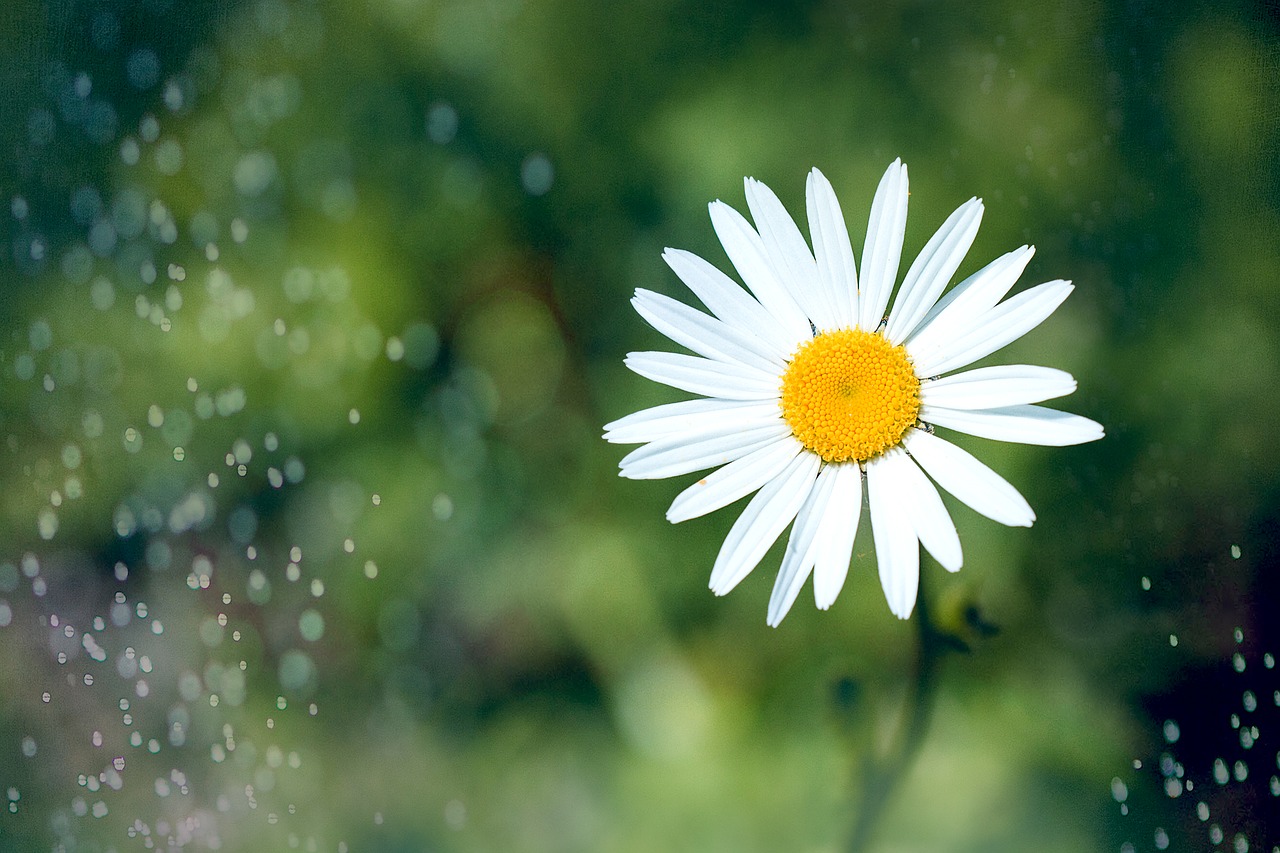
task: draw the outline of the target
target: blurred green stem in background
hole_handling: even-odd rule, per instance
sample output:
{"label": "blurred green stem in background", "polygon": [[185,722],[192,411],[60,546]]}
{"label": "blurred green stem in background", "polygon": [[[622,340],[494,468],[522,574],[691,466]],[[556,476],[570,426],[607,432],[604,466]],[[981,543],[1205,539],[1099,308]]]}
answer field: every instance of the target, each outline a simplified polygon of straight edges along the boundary
{"label": "blurred green stem in background", "polygon": [[968,645],[957,636],[933,624],[925,587],[925,572],[922,571],[916,607],[917,653],[914,684],[904,699],[896,734],[886,751],[879,754],[873,749],[860,766],[862,789],[848,845],[849,853],[863,853],[870,850],[876,826],[893,794],[907,775],[925,739],[931,720],[936,696],[939,659],[948,651],[968,651]]}

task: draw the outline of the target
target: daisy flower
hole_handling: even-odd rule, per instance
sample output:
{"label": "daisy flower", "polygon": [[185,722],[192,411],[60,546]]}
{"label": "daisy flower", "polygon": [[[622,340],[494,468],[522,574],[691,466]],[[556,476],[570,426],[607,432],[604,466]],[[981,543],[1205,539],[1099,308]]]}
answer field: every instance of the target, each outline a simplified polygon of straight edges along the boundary
{"label": "daisy flower", "polygon": [[1035,251],[1026,245],[1000,257],[942,295],[976,237],[983,210],[981,199],[969,199],[946,220],[910,265],[889,308],[901,258],[908,203],[907,168],[895,159],[875,191],[859,271],[840,207],[829,181],[815,168],[808,176],[806,202],[812,249],[773,191],[751,177],[744,184],[753,225],[721,200],[709,205],[714,230],[746,289],[696,254],[667,248],[662,257],[711,314],[652,291],[637,289],[631,304],[654,328],[693,353],[637,352],[625,357],[631,371],[702,398],[648,408],[606,425],[604,438],[612,443],[644,444],[621,460],[621,476],[636,479],[666,478],[717,468],[677,495],[666,516],[673,523],[699,517],[755,493],[731,528],[712,568],[710,588],[725,595],[753,570],[788,525],[792,527],[769,605],[768,624],[778,626],[811,573],[817,608],[830,608],[846,579],[865,492],[881,583],[891,612],[905,620],[913,611],[919,582],[919,543],[949,572],[963,564],[960,539],[936,486],[992,520],[1011,526],[1031,526],[1035,513],[1012,485],[968,452],[934,433],[936,427],[1002,441],[1061,447],[1102,438],[1102,426],[1086,418],[1035,404],[1074,392],[1077,382],[1065,371],[1040,366],[1006,365],[960,370],[1019,338],[1045,320],[1074,289],[1066,280],[1046,282],[1006,298]]}

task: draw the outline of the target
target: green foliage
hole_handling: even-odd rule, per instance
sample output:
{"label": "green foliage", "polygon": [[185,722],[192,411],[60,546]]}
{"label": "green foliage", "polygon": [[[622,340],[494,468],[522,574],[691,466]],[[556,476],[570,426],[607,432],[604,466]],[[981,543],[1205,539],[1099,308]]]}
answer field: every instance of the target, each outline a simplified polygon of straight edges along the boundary
{"label": "green foliage", "polygon": [[[778,630],[763,624],[778,549],[731,597],[714,599],[705,583],[732,512],[670,527],[662,516],[680,483],[620,480],[600,424],[672,396],[622,368],[623,354],[660,345],[626,301],[637,285],[687,298],[658,256],[670,245],[727,265],[704,211],[714,197],[740,207],[743,175],[760,177],[802,215],[804,173],[816,164],[833,180],[854,235],[861,233],[878,174],[897,155],[912,169],[909,254],[967,197],[986,199],[986,220],[961,276],[1024,242],[1039,247],[1024,283],[1070,277],[1078,290],[1048,323],[1001,357],[1071,369],[1081,387],[1064,405],[1106,425],[1105,441],[1064,451],[964,441],[1021,488],[1039,515],[1034,529],[1004,529],[953,503],[967,562],[956,577],[925,564],[938,617],[973,649],[943,661],[934,726],[878,832],[883,850],[1108,850],[1162,828],[1189,849],[1204,845],[1199,796],[1234,815],[1233,789],[1206,782],[1221,728],[1182,733],[1198,792],[1166,797],[1158,767],[1165,718],[1197,716],[1216,665],[1245,653],[1265,698],[1278,684],[1257,662],[1274,642],[1277,394],[1280,336],[1269,309],[1280,258],[1274,21],[1243,5],[1191,12],[1120,3],[889,4],[459,0],[23,3],[1,13],[0,185],[7,203],[0,354],[0,794],[0,849],[138,850],[145,840],[228,849],[628,851],[838,850],[849,829],[864,757],[882,748],[911,679],[914,633],[887,613],[865,527],[843,595],[828,613],[800,602]],[[1122,816],[1108,780],[1124,777],[1146,809]]]}

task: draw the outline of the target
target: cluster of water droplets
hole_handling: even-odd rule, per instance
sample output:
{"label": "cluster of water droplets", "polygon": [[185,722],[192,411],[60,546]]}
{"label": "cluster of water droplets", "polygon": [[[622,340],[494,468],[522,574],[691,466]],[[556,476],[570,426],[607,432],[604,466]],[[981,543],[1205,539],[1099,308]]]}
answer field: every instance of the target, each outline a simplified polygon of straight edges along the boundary
{"label": "cluster of water droplets", "polygon": [[[113,87],[147,94],[152,106],[135,119],[110,99],[109,73],[77,69],[74,57],[50,60],[27,120],[25,185],[8,199],[10,257],[27,283],[19,330],[0,343],[7,528],[21,532],[0,550],[0,711],[0,835],[15,844],[73,850],[102,838],[109,849],[238,848],[248,839],[275,839],[292,849],[345,851],[348,842],[324,820],[311,776],[323,661],[336,652],[329,590],[378,580],[378,561],[361,550],[358,526],[384,502],[375,490],[344,478],[313,483],[300,447],[319,436],[349,442],[362,419],[360,386],[375,369],[429,370],[440,346],[432,324],[413,318],[390,330],[362,317],[347,271],[337,264],[281,263],[290,253],[282,209],[290,198],[335,221],[350,219],[357,203],[348,152],[333,139],[310,142],[289,163],[273,146],[272,127],[295,113],[304,94],[297,76],[259,73],[241,59],[272,38],[296,51],[318,51],[324,30],[314,6],[262,2],[223,54],[200,46],[173,70],[157,50],[122,44],[120,23],[106,7],[91,20],[96,65],[115,62]],[[438,101],[424,120],[442,144],[452,136],[457,114]],[[547,191],[551,166],[534,159],[523,177],[531,193]],[[437,520],[453,515],[452,498],[427,495]],[[290,527],[288,506],[306,505],[308,522]],[[106,162],[102,175],[75,178],[85,163]],[[216,103],[198,123],[190,117],[200,101]],[[275,376],[256,389],[240,372]]]}
{"label": "cluster of water droplets", "polygon": [[[1185,732],[1177,720],[1167,718],[1160,729],[1165,748],[1153,759],[1134,758],[1131,773],[1113,778],[1110,790],[1122,816],[1138,818],[1174,814],[1179,822],[1154,826],[1146,842],[1125,841],[1119,849],[1124,853],[1146,850],[1218,850],[1234,853],[1280,853],[1280,836],[1275,835],[1276,825],[1265,817],[1280,812],[1280,675],[1275,654],[1267,650],[1251,660],[1244,651],[1245,631],[1237,627],[1232,634],[1237,648],[1230,657],[1230,669],[1234,676],[1230,690],[1236,701],[1212,706],[1223,707],[1221,730],[1209,733],[1208,741],[1220,745],[1211,759],[1188,764],[1179,755]],[[1181,804],[1172,808],[1148,800],[1141,806],[1133,795],[1140,790],[1148,790],[1154,780],[1166,801]],[[1239,548],[1232,546],[1233,557],[1239,559]]]}

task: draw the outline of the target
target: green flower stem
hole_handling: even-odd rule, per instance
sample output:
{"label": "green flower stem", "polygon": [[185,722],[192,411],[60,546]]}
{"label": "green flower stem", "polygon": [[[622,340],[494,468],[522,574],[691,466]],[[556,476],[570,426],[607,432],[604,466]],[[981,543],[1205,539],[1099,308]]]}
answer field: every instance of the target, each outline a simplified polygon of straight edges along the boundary
{"label": "green flower stem", "polygon": [[914,686],[904,702],[897,733],[889,749],[882,755],[870,755],[861,763],[862,789],[847,850],[851,853],[863,853],[870,850],[875,830],[892,795],[909,771],[924,740],[932,717],[936,696],[936,680],[939,660],[949,650],[967,648],[960,639],[934,626],[930,619],[930,611],[924,589],[922,572],[915,613],[918,638]]}

